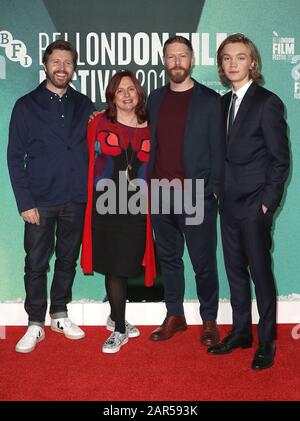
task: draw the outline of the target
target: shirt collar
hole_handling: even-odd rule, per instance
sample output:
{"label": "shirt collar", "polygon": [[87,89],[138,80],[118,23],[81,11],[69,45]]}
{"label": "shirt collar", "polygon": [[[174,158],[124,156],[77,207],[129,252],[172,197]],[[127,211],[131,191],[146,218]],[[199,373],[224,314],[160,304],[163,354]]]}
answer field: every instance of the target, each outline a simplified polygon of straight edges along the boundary
{"label": "shirt collar", "polygon": [[45,80],[40,84],[42,91],[42,93],[44,97],[50,100],[52,100],[55,98],[60,98],[64,100],[68,99],[69,95],[70,97],[71,90],[69,85],[68,84],[67,90],[63,96],[61,97],[58,96],[58,95],[51,91],[46,88],[46,80]]}
{"label": "shirt collar", "polygon": [[251,84],[252,84],[253,80],[251,78],[248,82],[239,89],[236,91],[231,91],[237,95],[237,99],[240,100],[243,98]]}

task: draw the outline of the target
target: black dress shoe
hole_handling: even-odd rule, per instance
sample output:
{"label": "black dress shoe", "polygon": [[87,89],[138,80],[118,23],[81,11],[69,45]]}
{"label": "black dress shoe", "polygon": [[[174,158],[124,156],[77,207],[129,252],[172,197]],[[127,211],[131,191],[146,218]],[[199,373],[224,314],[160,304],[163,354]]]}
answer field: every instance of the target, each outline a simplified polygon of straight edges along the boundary
{"label": "black dress shoe", "polygon": [[269,342],[264,344],[260,344],[255,354],[252,364],[252,369],[257,370],[261,370],[269,368],[273,366],[274,362],[274,358],[276,349],[275,344],[274,342]]}
{"label": "black dress shoe", "polygon": [[207,350],[208,353],[218,355],[231,353],[234,349],[240,348],[244,349],[249,348],[252,346],[252,336],[242,336],[235,333],[231,333],[226,337],[219,343],[211,347]]}

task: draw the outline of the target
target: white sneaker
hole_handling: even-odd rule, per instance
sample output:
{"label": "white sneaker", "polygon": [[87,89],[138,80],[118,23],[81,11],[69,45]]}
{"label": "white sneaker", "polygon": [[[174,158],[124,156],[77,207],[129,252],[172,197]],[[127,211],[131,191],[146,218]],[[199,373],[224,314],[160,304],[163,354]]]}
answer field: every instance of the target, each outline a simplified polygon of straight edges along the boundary
{"label": "white sneaker", "polygon": [[51,319],[51,330],[62,333],[64,334],[66,338],[74,340],[80,339],[85,337],[85,332],[68,318],[59,318],[57,319]]}
{"label": "white sneaker", "polygon": [[119,333],[121,332],[114,331],[104,343],[102,348],[102,352],[105,353],[116,353],[121,349],[119,348],[128,342],[128,335],[126,331],[124,334]]}
{"label": "white sneaker", "polygon": [[[138,337],[140,334],[140,332],[136,326],[132,325],[126,321],[125,320],[125,325],[128,335],[129,339],[130,338]],[[110,331],[114,331],[115,329],[115,322],[110,318],[112,317],[108,316],[106,324],[106,329]]]}
{"label": "white sneaker", "polygon": [[44,330],[41,326],[35,325],[30,325],[27,330],[24,336],[17,343],[15,348],[16,352],[24,353],[28,353],[34,350],[37,343],[41,341],[45,338],[45,334]]}

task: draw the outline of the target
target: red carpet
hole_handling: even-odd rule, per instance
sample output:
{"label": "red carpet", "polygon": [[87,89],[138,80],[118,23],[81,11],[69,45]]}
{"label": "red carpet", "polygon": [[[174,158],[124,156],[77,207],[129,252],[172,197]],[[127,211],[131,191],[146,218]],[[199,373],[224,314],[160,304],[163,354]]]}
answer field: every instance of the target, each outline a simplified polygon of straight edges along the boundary
{"label": "red carpet", "polygon": [[[260,372],[254,372],[250,367],[253,355],[257,344],[251,349],[237,350],[231,354],[220,356],[207,355],[205,348],[199,344],[199,327],[190,325],[186,332],[176,334],[171,340],[155,343],[148,340],[148,335],[154,327],[144,326],[140,328],[142,333],[139,338],[131,339],[117,354],[111,355],[100,353],[102,344],[109,334],[104,327],[85,327],[86,339],[78,341],[70,341],[46,327],[46,338],[31,354],[19,354],[14,351],[15,344],[25,331],[25,327],[8,327],[6,331],[7,340],[0,340],[1,365],[0,370],[0,400],[47,400],[152,401],[189,401],[264,400],[271,401],[300,400],[300,369],[299,360],[300,340],[293,340],[291,336],[292,325],[279,325],[276,360],[273,368]],[[230,330],[230,326],[221,326],[222,337]]]}

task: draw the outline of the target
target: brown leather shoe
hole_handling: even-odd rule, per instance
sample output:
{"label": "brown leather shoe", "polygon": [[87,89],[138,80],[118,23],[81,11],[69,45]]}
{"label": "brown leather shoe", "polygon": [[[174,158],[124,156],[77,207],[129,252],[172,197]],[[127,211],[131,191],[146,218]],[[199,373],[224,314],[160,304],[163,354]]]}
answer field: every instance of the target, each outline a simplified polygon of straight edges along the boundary
{"label": "brown leather shoe", "polygon": [[175,333],[179,331],[183,331],[187,329],[187,326],[184,314],[183,316],[172,316],[166,317],[162,325],[154,330],[151,334],[149,338],[150,340],[155,341],[166,340],[172,337]]}
{"label": "brown leather shoe", "polygon": [[212,346],[217,344],[220,340],[219,334],[216,322],[214,320],[210,320],[208,321],[203,321],[202,333],[200,339],[200,341],[203,345],[208,346]]}

